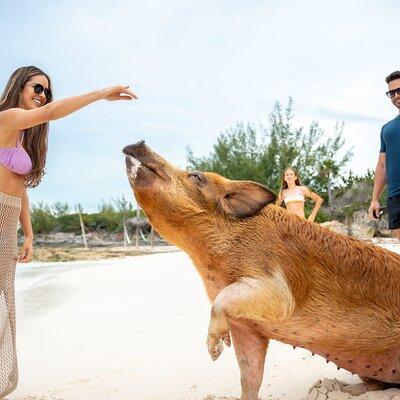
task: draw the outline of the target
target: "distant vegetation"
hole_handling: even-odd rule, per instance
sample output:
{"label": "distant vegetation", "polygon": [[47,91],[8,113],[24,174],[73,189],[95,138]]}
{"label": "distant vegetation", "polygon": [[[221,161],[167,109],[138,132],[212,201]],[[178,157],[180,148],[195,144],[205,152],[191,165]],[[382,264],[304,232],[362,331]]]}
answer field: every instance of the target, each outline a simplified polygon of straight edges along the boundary
{"label": "distant vegetation", "polygon": [[[34,204],[31,209],[31,214],[32,226],[35,234],[39,234],[53,232],[73,232],[79,234],[81,233],[78,211],[79,204],[72,208],[66,203],[58,202],[50,206],[42,203]],[[122,197],[115,200],[109,203],[102,203],[99,207],[98,213],[85,213],[81,207],[83,220],[86,230],[91,231],[103,231],[109,233],[123,232],[123,225],[124,215],[128,218],[136,217],[136,210],[133,205],[122,196]]]}
{"label": "distant vegetation", "polygon": [[[352,149],[345,149],[345,141],[343,137],[344,123],[337,123],[333,134],[328,136],[319,126],[318,121],[313,121],[307,129],[293,126],[293,102],[290,98],[285,111],[277,101],[269,117],[267,126],[239,123],[234,127],[220,134],[209,155],[200,157],[194,155],[193,151],[189,147],[187,151],[188,169],[207,171],[213,171],[232,179],[240,179],[258,181],[276,192],[280,189],[282,171],[287,167],[291,166],[298,170],[301,178],[301,183],[322,196],[326,202],[317,217],[317,221],[321,222],[332,218],[343,220],[352,216],[355,211],[368,208],[372,193],[373,181],[373,173],[368,170],[364,176],[356,176],[351,173],[345,174],[346,167],[353,156]],[[312,205],[307,203],[306,208],[310,209]]]}

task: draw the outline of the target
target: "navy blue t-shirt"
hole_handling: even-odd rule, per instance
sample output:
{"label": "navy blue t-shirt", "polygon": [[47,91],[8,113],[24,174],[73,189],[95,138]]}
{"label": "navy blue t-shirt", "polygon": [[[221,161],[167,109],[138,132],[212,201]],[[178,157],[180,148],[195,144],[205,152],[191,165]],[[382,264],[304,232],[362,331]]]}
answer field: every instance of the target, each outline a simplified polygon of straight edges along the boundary
{"label": "navy blue t-shirt", "polygon": [[400,195],[400,114],[398,116],[384,125],[381,131],[381,142],[380,153],[386,153],[386,161],[385,165],[386,169],[387,193],[387,198],[398,195]]}

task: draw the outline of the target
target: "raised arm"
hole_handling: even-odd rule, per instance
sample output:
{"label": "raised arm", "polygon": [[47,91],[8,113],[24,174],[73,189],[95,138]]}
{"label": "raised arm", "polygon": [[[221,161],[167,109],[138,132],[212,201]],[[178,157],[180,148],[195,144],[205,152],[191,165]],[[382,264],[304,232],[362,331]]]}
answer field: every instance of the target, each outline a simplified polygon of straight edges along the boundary
{"label": "raised arm", "polygon": [[386,174],[385,165],[386,153],[382,152],[379,155],[378,161],[375,172],[375,176],[374,185],[371,203],[368,211],[370,218],[374,218],[373,212],[378,216],[379,214],[379,209],[380,205],[379,200],[384,189],[386,185]]}
{"label": "raised arm", "polygon": [[37,125],[64,117],[96,101],[103,99],[111,101],[120,100],[130,100],[138,98],[127,86],[120,85],[84,94],[55,101],[38,108],[27,110],[19,108],[13,108],[0,112],[0,129],[6,131],[13,131],[26,129],[31,127]]}
{"label": "raised arm", "polygon": [[309,221],[314,222],[316,216],[323,202],[323,199],[318,195],[310,190],[306,187],[302,187],[302,192],[303,190],[304,195],[310,198],[315,202],[314,207],[308,218]]}

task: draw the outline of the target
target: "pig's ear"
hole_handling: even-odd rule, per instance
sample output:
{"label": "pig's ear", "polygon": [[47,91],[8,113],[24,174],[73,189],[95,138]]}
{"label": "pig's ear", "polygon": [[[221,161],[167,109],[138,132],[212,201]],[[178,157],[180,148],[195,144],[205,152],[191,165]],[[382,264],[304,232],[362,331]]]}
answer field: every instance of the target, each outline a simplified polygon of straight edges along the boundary
{"label": "pig's ear", "polygon": [[247,181],[232,181],[230,184],[225,195],[221,199],[221,206],[224,212],[237,218],[244,218],[252,216],[258,212],[262,207],[276,200],[276,195],[268,188],[258,183]]}

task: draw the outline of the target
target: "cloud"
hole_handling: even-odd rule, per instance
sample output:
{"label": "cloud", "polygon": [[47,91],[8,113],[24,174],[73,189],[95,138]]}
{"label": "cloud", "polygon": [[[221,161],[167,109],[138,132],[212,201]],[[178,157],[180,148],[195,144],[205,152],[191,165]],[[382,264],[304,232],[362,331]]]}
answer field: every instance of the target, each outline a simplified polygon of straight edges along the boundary
{"label": "cloud", "polygon": [[321,106],[316,105],[314,106],[301,106],[297,108],[297,112],[303,112],[314,116],[315,119],[323,118],[333,120],[340,122],[345,121],[372,123],[383,123],[382,119],[374,116],[370,116],[354,112],[339,110],[332,108]]}

